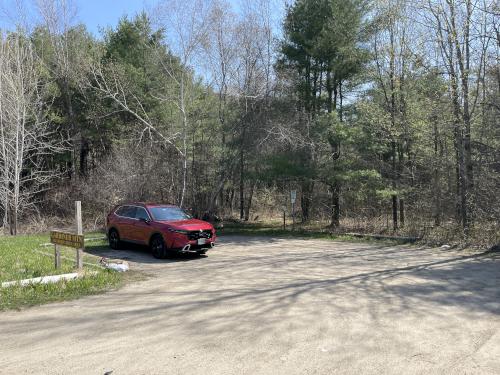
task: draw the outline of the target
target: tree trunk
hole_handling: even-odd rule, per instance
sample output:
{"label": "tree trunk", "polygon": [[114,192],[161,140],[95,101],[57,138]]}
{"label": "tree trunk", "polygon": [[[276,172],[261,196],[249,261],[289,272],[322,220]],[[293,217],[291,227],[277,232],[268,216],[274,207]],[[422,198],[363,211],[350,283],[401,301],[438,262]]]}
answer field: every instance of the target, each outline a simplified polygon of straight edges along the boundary
{"label": "tree trunk", "polygon": [[327,104],[327,109],[328,113],[331,113],[332,111],[333,91],[333,87],[332,83],[331,74],[330,70],[327,71],[326,83],[327,97],[328,95]]}
{"label": "tree trunk", "polygon": [[451,71],[451,91],[454,119],[454,126],[453,130],[454,138],[454,144],[456,156],[457,186],[458,199],[459,219],[465,232],[468,233],[469,223],[467,197],[467,188],[468,188],[464,154],[464,149],[463,134],[461,124],[460,107],[458,93],[457,79],[452,66]]}
{"label": "tree trunk", "polygon": [[180,108],[182,116],[182,123],[183,127],[182,138],[183,143],[182,164],[182,189],[179,206],[183,208],[184,201],[187,185],[188,161],[187,148],[187,137],[188,123],[186,110],[185,103],[185,90],[184,75],[182,73],[180,83]]}
{"label": "tree trunk", "polygon": [[339,118],[340,122],[343,122],[343,102],[342,85],[342,81],[340,80],[338,84],[339,90],[338,88],[339,94],[339,101],[340,99],[339,105],[339,109],[338,114],[339,112]]}
{"label": "tree trunk", "polygon": [[88,165],[88,155],[90,150],[88,141],[86,139],[82,139],[81,143],[80,152],[80,174],[81,176],[85,176],[87,175]]}
{"label": "tree trunk", "polygon": [[10,207],[9,212],[9,225],[10,235],[16,236],[17,235],[18,223],[18,219],[17,208],[15,207],[15,203]]}
{"label": "tree trunk", "polygon": [[[331,221],[330,225],[333,227],[338,227],[340,223],[340,185],[338,182],[334,182],[330,187],[331,193],[331,211]],[[328,113],[331,113],[337,109],[337,103],[339,91],[341,96],[341,85],[335,81],[335,76],[332,80],[330,69],[330,67],[327,73],[327,78],[328,102],[327,109]],[[330,146],[332,147],[333,164],[339,157],[339,150],[340,146],[338,142],[331,142]],[[340,110],[339,117],[342,122],[342,110]]]}
{"label": "tree trunk", "polygon": [[400,222],[399,220],[400,227],[404,227],[405,223],[405,214],[404,199],[400,198],[399,200],[399,204]]}
{"label": "tree trunk", "polygon": [[334,227],[338,227],[340,224],[340,187],[338,184],[334,184],[331,188],[332,200],[332,209],[331,226]]}
{"label": "tree trunk", "polygon": [[[9,190],[9,181],[8,177],[9,171],[9,161],[6,142],[5,126],[3,116],[4,116],[3,105],[3,98],[0,96],[0,132],[1,151],[0,156],[3,161],[3,172],[2,170],[3,187],[1,188],[3,191],[2,196],[3,200],[2,204],[3,208],[2,227],[6,230],[9,224]],[[2,91],[2,87],[3,81],[0,75],[0,95],[1,95]],[[1,55],[0,56],[0,63],[4,63],[1,59],[3,54],[3,50],[0,50]],[[3,38],[3,34],[0,32],[0,38]],[[0,69],[2,66],[0,64]]]}
{"label": "tree trunk", "polygon": [[243,148],[241,148],[240,153],[240,166],[239,187],[239,205],[240,215],[239,215],[241,220],[244,219],[244,155]]}
{"label": "tree trunk", "polygon": [[392,195],[392,209],[393,225],[393,229],[395,232],[398,228],[398,212],[397,195]]}
{"label": "tree trunk", "polygon": [[303,181],[301,185],[301,205],[302,221],[306,223],[309,219],[310,215],[310,207],[312,199],[311,195],[314,188],[314,183],[311,181]]}
{"label": "tree trunk", "polygon": [[459,42],[455,14],[455,4],[449,3],[450,12],[451,34],[455,48],[460,75],[461,90],[462,116],[464,126],[462,135],[463,151],[464,174],[465,178],[463,182],[465,186],[465,202],[467,214],[467,220],[464,229],[467,235],[472,217],[473,209],[473,172],[471,142],[471,114],[469,104],[469,85],[470,63],[470,41],[469,37],[470,31],[470,25],[472,17],[473,6],[470,0],[465,1],[466,7],[466,11],[463,28],[463,43]]}
{"label": "tree trunk", "polygon": [[435,226],[441,226],[441,210],[442,212],[441,203],[441,197],[440,174],[440,167],[441,159],[439,153],[439,142],[438,133],[437,120],[435,119],[433,120],[434,124],[434,177],[433,181],[434,187],[433,189],[434,193],[434,222]]}
{"label": "tree trunk", "polygon": [[228,193],[228,200],[230,213],[232,216],[234,212],[235,201],[234,203],[235,197],[235,189],[232,187]]}
{"label": "tree trunk", "polygon": [[392,166],[392,188],[394,192],[392,196],[392,206],[393,228],[395,232],[398,228],[398,220],[397,193],[396,195],[397,183],[396,158],[396,142],[394,133],[396,129],[396,104],[395,81],[395,62],[394,31],[391,27],[390,38],[390,59],[389,63],[390,97],[390,107],[391,123],[392,137],[391,144]]}
{"label": "tree trunk", "polygon": [[81,130],[77,123],[76,117],[74,112],[71,93],[67,77],[62,77],[59,81],[59,87],[63,95],[67,113],[70,122],[70,126],[73,145],[72,151],[71,166],[72,169],[71,178],[74,178],[76,182],[81,173],[81,170],[79,170],[82,144],[82,137]]}
{"label": "tree trunk", "polygon": [[[397,189],[396,176],[396,142],[392,140],[391,144],[392,154],[392,188],[394,191]],[[392,209],[393,225],[393,229],[395,232],[398,228],[398,202],[397,195],[393,193],[392,198]]]}
{"label": "tree trunk", "polygon": [[254,191],[255,187],[255,182],[253,182],[250,187],[250,190],[245,209],[245,213],[244,218],[245,221],[249,221],[250,216],[250,212],[252,201]]}

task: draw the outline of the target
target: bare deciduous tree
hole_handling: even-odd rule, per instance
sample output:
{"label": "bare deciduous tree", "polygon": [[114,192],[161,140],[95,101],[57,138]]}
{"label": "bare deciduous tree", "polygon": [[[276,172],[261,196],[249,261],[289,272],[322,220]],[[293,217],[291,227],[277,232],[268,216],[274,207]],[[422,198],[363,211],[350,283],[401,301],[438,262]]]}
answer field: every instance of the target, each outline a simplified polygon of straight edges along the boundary
{"label": "bare deciduous tree", "polygon": [[22,35],[17,33],[5,35],[0,34],[0,163],[1,170],[0,207],[3,212],[2,222],[4,227],[9,226],[11,235],[17,234],[18,219],[19,215],[33,204],[33,198],[47,187],[49,182],[58,174],[47,167],[46,163],[49,155],[55,154],[63,150],[63,141],[52,132],[46,119],[47,101],[43,96],[43,85],[40,78],[40,66],[29,40]]}
{"label": "bare deciduous tree", "polygon": [[472,128],[474,117],[478,102],[480,85],[484,84],[485,62],[493,30],[488,30],[491,26],[490,18],[494,12],[494,2],[474,0],[428,0],[422,7],[426,13],[427,29],[436,35],[430,41],[437,44],[440,52],[440,58],[438,62],[444,69],[448,79],[449,89],[453,113],[453,133],[456,158],[457,190],[457,213],[465,232],[468,233],[474,214],[474,175],[473,171]]}
{"label": "bare deciduous tree", "polygon": [[182,69],[176,69],[174,63],[170,64],[162,59],[158,59],[164,71],[177,86],[177,91],[171,96],[158,98],[174,103],[179,111],[182,131],[181,137],[182,175],[182,187],[179,205],[183,206],[187,189],[188,155],[189,103],[194,100],[193,93],[189,84],[190,74],[194,71],[193,67],[207,37],[207,32],[209,25],[211,4],[210,0],[162,0],[155,9],[152,18],[157,25],[166,31],[168,44],[180,61]]}

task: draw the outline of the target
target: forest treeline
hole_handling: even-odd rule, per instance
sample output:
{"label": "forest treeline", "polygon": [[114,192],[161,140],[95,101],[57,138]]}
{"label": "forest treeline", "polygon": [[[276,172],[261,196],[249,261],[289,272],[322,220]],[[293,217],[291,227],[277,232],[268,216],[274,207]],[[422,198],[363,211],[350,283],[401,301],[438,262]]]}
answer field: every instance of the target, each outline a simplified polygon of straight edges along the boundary
{"label": "forest treeline", "polygon": [[74,19],[74,9],[68,0],[38,0],[34,2],[39,22],[32,24],[20,22],[16,30],[0,31],[0,214],[4,230],[15,234],[20,224],[50,216],[70,215],[72,199],[83,199],[86,211],[98,222],[112,205],[126,200],[170,202],[185,207],[201,217],[205,213],[251,221],[256,215],[279,217],[283,206],[290,207],[290,190],[298,191],[296,217],[303,221],[324,220],[332,228],[419,234],[445,227],[454,236],[467,237],[475,233],[490,234],[498,240],[500,209],[500,21],[498,2],[487,0],[296,0],[284,9],[284,19],[278,19],[280,2],[267,0],[243,1],[237,9],[222,0],[161,0],[145,12],[122,18],[114,28],[106,28],[96,37]]}

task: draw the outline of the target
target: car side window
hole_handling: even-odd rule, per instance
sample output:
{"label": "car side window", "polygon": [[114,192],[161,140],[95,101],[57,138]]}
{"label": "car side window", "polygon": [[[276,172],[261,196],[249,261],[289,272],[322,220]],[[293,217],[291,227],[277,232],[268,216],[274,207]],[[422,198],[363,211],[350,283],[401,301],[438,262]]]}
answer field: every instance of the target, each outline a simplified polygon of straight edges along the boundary
{"label": "car side window", "polygon": [[117,215],[127,218],[135,218],[136,211],[136,207],[132,206],[122,206],[121,208],[116,211]]}
{"label": "car side window", "polygon": [[122,206],[120,207],[115,211],[116,215],[121,216],[125,216],[125,211],[126,213],[127,206]]}
{"label": "car side window", "polygon": [[137,207],[136,209],[135,218],[138,219],[142,219],[149,220],[149,216],[145,209],[141,207]]}
{"label": "car side window", "polygon": [[131,218],[133,219],[135,218],[135,214],[137,209],[135,206],[128,206],[126,212],[125,211],[125,215],[127,218]]}

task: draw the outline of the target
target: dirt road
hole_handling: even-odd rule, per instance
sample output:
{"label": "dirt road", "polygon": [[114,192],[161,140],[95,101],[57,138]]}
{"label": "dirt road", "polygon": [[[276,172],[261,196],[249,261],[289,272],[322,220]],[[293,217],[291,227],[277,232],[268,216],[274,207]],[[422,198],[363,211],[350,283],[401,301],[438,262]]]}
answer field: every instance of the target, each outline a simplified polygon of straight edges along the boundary
{"label": "dirt road", "polygon": [[204,258],[186,258],[158,261],[140,250],[109,252],[113,256],[130,258],[132,267],[152,274],[147,280],[131,284],[117,291],[64,303],[51,304],[22,311],[0,313],[0,374],[102,374],[111,370],[113,375],[128,374],[500,374],[500,257],[470,255],[449,250],[334,242],[318,240],[281,239],[233,236],[222,238],[220,245]]}

